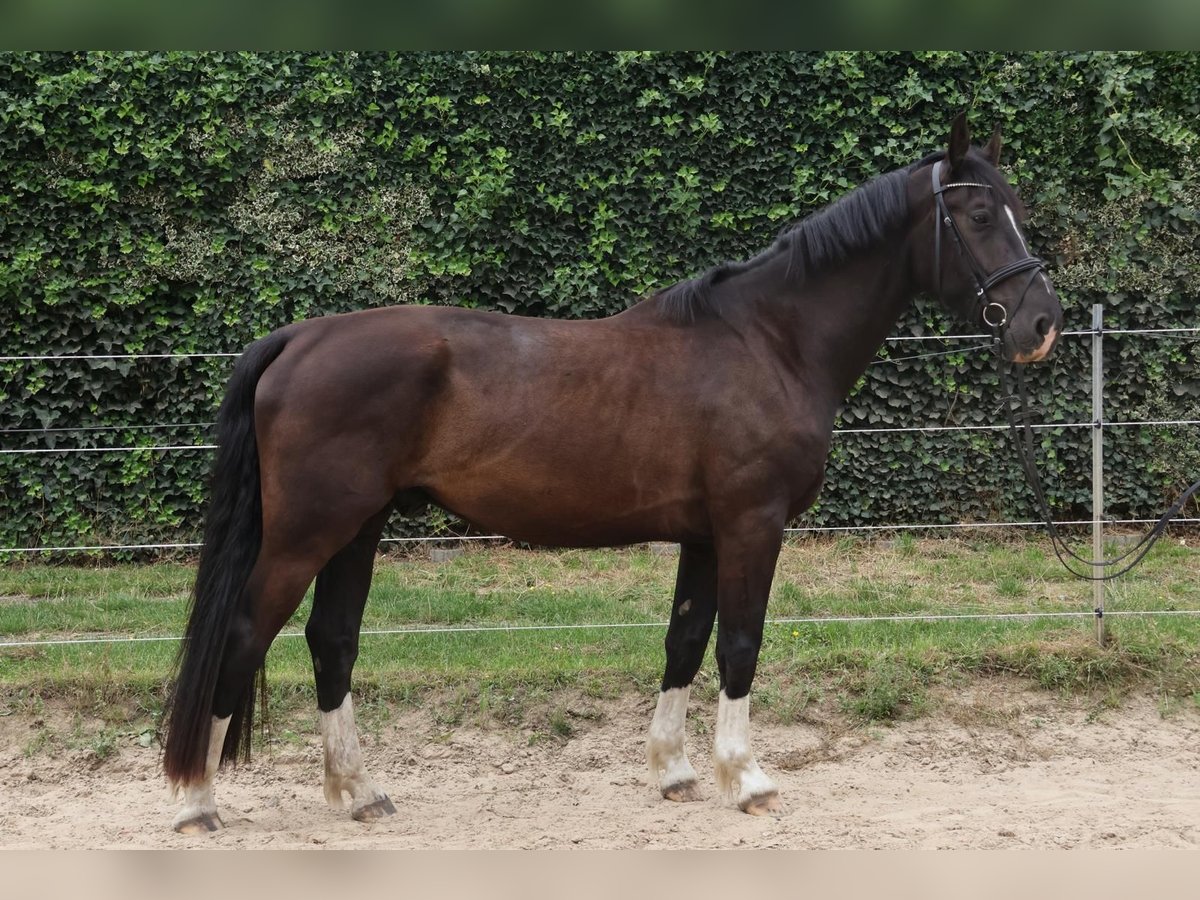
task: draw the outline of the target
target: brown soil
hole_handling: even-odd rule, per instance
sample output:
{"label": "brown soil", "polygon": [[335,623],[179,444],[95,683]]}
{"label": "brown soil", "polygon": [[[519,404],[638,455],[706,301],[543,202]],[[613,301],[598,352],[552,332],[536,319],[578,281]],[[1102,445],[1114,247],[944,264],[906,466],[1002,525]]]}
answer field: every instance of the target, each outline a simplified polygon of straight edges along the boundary
{"label": "brown soil", "polygon": [[26,713],[0,718],[0,847],[358,847],[385,848],[498,847],[766,847],[837,848],[1196,847],[1200,842],[1200,712],[1188,705],[1164,711],[1153,698],[1131,698],[1112,709],[1085,700],[1065,701],[1011,684],[980,682],[974,688],[941,698],[932,716],[892,725],[854,727],[817,709],[800,724],[757,724],[753,735],[759,760],[780,786],[788,811],[781,818],[759,819],[742,814],[715,795],[709,756],[714,710],[694,701],[689,747],[706,799],[677,805],[659,799],[642,760],[653,700],[633,696],[605,702],[570,722],[575,731],[567,740],[500,725],[443,730],[428,710],[405,712],[363,742],[369,768],[393,799],[399,813],[383,823],[363,826],[323,802],[319,742],[315,736],[219,777],[218,800],[227,830],[197,839],[176,835],[168,827],[176,808],[159,776],[157,751],[126,737],[102,760],[92,748],[69,749],[60,741],[37,748],[38,723]]}

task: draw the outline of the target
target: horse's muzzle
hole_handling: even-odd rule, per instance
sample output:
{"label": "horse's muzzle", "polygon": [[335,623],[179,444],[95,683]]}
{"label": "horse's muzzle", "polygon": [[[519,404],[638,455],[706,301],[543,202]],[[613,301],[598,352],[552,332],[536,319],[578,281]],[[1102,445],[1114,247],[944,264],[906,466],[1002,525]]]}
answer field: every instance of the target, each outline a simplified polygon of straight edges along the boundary
{"label": "horse's muzzle", "polygon": [[1010,357],[1013,362],[1025,364],[1041,361],[1050,355],[1055,346],[1060,333],[1059,329],[1052,327],[1045,336],[1041,344],[1031,351],[1015,353]]}

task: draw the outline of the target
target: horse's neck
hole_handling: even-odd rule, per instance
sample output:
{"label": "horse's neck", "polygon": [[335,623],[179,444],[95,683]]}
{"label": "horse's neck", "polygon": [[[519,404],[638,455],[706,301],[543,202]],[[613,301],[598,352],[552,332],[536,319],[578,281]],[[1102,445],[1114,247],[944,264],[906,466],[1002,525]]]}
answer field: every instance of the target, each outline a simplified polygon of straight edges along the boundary
{"label": "horse's neck", "polygon": [[862,255],[838,268],[827,271],[794,288],[780,290],[777,296],[767,301],[772,315],[783,320],[775,328],[790,335],[792,344],[784,351],[786,367],[800,371],[807,382],[826,382],[839,401],[846,396],[863,373],[915,295],[916,290],[907,260],[906,242],[901,240]]}

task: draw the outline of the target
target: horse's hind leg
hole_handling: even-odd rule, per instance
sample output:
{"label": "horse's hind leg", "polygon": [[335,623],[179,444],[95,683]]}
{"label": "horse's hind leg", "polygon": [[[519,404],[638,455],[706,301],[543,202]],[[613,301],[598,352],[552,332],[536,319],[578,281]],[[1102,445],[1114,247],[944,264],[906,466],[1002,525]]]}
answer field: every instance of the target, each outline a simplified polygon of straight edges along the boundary
{"label": "horse's hind leg", "polygon": [[224,825],[218,813],[213,790],[213,782],[220,763],[222,749],[230,722],[230,717],[218,718],[215,714],[212,719],[207,759],[203,778],[177,786],[183,796],[183,806],[174,818],[173,827],[175,831],[184,834],[200,834],[221,829]]}
{"label": "horse's hind leg", "polygon": [[676,801],[691,801],[701,799],[697,784],[697,776],[685,752],[685,721],[691,685],[700,666],[711,635],[717,608],[717,577],[716,556],[713,546],[704,544],[684,544],[681,549],[672,612],[665,643],[666,666],[659,697],[647,743],[647,756],[652,776],[658,781],[663,797]]}
{"label": "horse's hind leg", "polygon": [[212,724],[204,776],[182,784],[184,806],[173,822],[175,830],[184,833],[210,832],[222,827],[213,795],[213,780],[221,761],[247,754],[253,704],[254,675],[262,666],[271,643],[300,604],[309,585],[329,560],[362,530],[364,522],[386,503],[387,493],[380,493],[374,503],[361,494],[353,506],[324,487],[338,482],[327,479],[323,484],[315,478],[297,478],[291,483],[311,485],[303,499],[285,492],[264,490],[263,536],[259,553],[224,642],[212,704]]}
{"label": "horse's hind leg", "polygon": [[335,555],[317,575],[312,611],[305,630],[314,668],[325,763],[324,792],[330,806],[343,807],[343,792],[350,794],[352,818],[361,822],[382,818],[395,812],[394,804],[366,772],[355,725],[351,689],[351,673],[358,654],[359,631],[372,577],[374,559],[380,536],[391,510],[391,504],[365,524],[357,537]]}
{"label": "horse's hind leg", "polygon": [[242,725],[252,715],[254,675],[262,665],[271,642],[298,606],[324,558],[310,553],[274,549],[264,544],[246,587],[247,602],[236,615],[224,647],[212,708],[212,722],[206,768],[202,778],[182,785],[184,805],[172,823],[177,832],[191,834],[217,830],[224,826],[218,814],[213,792],[214,777],[222,759],[234,757],[249,738]]}

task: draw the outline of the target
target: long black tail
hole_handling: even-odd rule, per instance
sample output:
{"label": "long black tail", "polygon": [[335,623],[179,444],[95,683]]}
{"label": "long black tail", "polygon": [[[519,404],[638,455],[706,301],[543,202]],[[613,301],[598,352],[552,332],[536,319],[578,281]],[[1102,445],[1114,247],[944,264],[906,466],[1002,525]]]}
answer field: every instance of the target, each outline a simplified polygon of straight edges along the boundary
{"label": "long black tail", "polygon": [[[177,675],[168,702],[163,762],[165,776],[174,784],[190,783],[204,777],[211,728],[213,701],[228,635],[263,540],[260,478],[254,416],[255,391],[262,373],[281,353],[288,340],[286,332],[276,332],[248,346],[237,363],[218,414],[218,451],[211,481],[211,497],[205,524],[203,542],[187,626],[177,662]],[[222,760],[248,757],[253,713],[254,675],[233,712],[222,753]]]}

